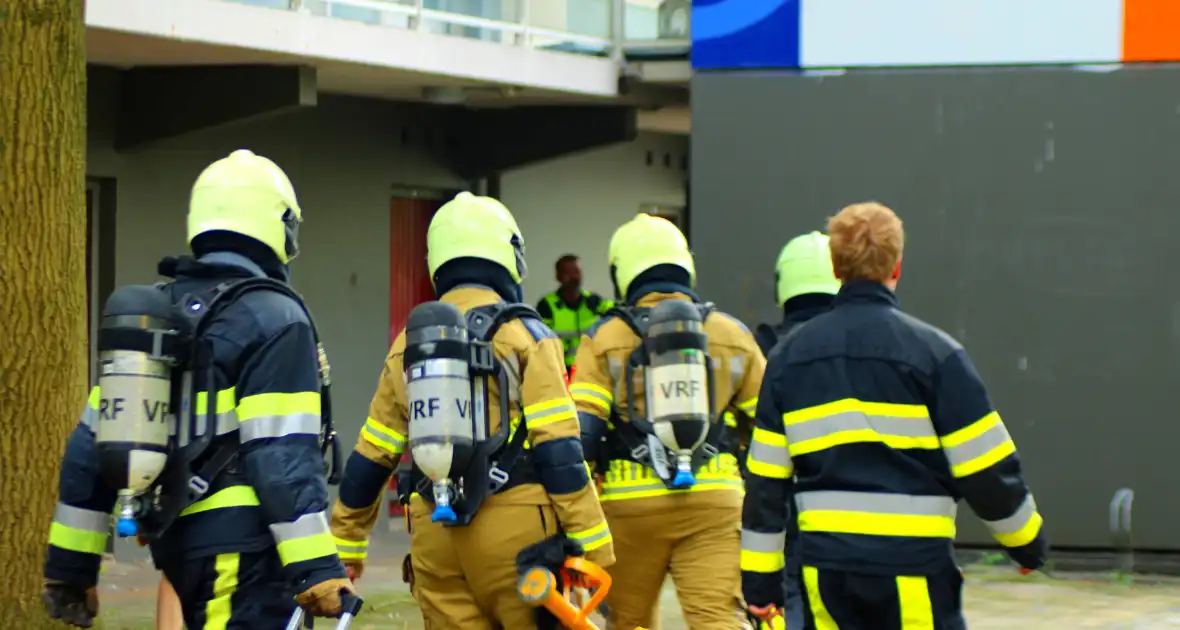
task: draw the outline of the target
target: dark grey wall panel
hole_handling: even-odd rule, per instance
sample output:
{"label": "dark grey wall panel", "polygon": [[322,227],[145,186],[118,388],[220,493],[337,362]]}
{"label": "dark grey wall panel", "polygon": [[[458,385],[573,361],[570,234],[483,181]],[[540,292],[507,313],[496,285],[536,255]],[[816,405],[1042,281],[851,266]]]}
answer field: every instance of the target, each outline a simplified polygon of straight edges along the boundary
{"label": "dark grey wall panel", "polygon": [[[1135,490],[1136,545],[1180,550],[1177,474],[1172,466],[1180,439],[1180,274],[1176,274],[1180,234],[1180,68],[1158,67],[1102,73],[1057,69],[883,72],[819,78],[763,74],[699,74],[693,79],[692,228],[702,293],[750,323],[775,317],[772,265],[778,250],[792,235],[824,226],[826,218],[848,203],[874,198],[894,208],[905,222],[907,241],[900,294],[905,309],[947,330],[967,346],[1022,452],[1027,472],[1056,545],[1108,547],[1107,507],[1114,490],[1127,485]],[[961,541],[990,541],[974,517],[961,517]]]}

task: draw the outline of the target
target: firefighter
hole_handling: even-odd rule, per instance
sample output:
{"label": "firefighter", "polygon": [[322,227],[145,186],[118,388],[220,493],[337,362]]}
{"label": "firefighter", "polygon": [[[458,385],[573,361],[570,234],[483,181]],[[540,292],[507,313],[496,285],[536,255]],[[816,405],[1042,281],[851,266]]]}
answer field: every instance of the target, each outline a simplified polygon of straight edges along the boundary
{"label": "firefighter", "polygon": [[[314,326],[301,301],[285,287],[289,263],[298,253],[298,227],[303,217],[290,180],[273,161],[242,149],[207,166],[193,186],[188,215],[188,241],[194,257],[166,258],[158,267],[171,283],[138,288],[195,312],[208,305],[203,336],[195,339],[192,352],[207,352],[203,370],[188,372],[200,393],[172,411],[180,422],[197,413],[197,429],[183,422],[176,424],[186,447],[166,455],[175,462],[181,453],[196,454],[197,470],[169,465],[184,474],[161,477],[157,510],[136,512],[112,479],[110,445],[147,434],[133,423],[141,400],[122,399],[156,387],[152,380],[128,375],[133,367],[148,362],[134,352],[107,359],[107,324],[133,325],[149,317],[128,318],[112,312],[115,296],[107,303],[99,344],[104,372],[67,444],[44,572],[44,600],[51,616],[78,627],[90,627],[98,608],[95,589],[113,507],[118,501],[125,508],[118,526],[121,535],[139,535],[149,540],[154,562],[178,594],[185,625],[192,630],[223,630],[227,628],[282,629],[298,604],[312,616],[339,616],[342,594],[353,591],[330,534],[325,512],[328,496],[320,437],[326,409],[321,407],[322,376]],[[152,462],[150,449],[134,453],[129,465],[136,469]],[[234,293],[241,280],[268,288]],[[134,329],[123,327],[115,341],[134,339]],[[202,436],[211,438],[208,447],[193,451]]]}
{"label": "firefighter", "polygon": [[[408,581],[428,627],[442,629],[534,628],[536,611],[518,597],[516,557],[523,549],[559,534],[578,543],[588,559],[604,566],[614,562],[612,539],[584,465],[575,408],[567,390],[561,342],[530,307],[520,304],[526,271],[522,236],[510,211],[495,199],[461,193],[437,211],[427,231],[428,266],[438,301],[419,306],[410,316],[407,327],[415,330],[420,312],[444,313],[453,306],[470,318],[470,311],[506,306],[532,314],[503,322],[489,337],[496,357],[508,376],[508,392],[494,378],[488,384],[486,425],[489,436],[511,424],[509,441],[487,458],[506,473],[505,482],[475,504],[470,495],[489,487],[490,469],[466,471],[461,501],[438,491],[440,483],[434,479],[436,452],[414,446],[416,440],[430,447],[430,440],[447,429],[440,425],[416,437],[414,429],[435,416],[414,391],[420,378],[460,368],[417,362],[431,353],[402,330],[391,347],[366,421],[346,467],[331,525],[343,558],[357,576],[362,576],[369,536],[379,513],[381,491],[408,445],[412,448],[413,469],[403,484],[416,490],[408,506],[411,535]],[[460,370],[450,384],[439,381],[438,388],[459,387],[457,398],[472,390]],[[500,396],[509,397],[509,418],[500,415]],[[508,455],[518,438],[522,450]],[[435,443],[455,444],[451,436]]]}
{"label": "firefighter", "polygon": [[604,477],[601,500],[616,541],[617,563],[609,570],[614,584],[608,598],[611,628],[653,627],[658,619],[658,603],[666,575],[671,573],[688,626],[697,630],[733,630],[740,622],[739,531],[742,482],[738,465],[736,431],[720,419],[724,411],[732,411],[739,424],[750,424],[765,364],[753,336],[741,322],[706,305],[694,294],[695,265],[683,234],[668,220],[642,213],[616,230],[609,245],[609,260],[616,296],[625,306],[608,314],[582,340],[571,384],[588,459]]}
{"label": "firefighter", "polygon": [[[783,312],[783,320],[774,326],[763,324],[758,327],[756,337],[764,355],[768,357],[779,339],[790,334],[797,327],[828,310],[840,287],[833,270],[828,236],[816,231],[794,237],[782,249],[775,264],[775,285],[776,303]],[[786,601],[785,614],[788,628],[801,628],[803,624],[803,603],[798,548],[794,543],[797,535],[797,525],[792,517],[787,521],[786,573]]]}
{"label": "firefighter", "polygon": [[775,263],[775,299],[783,317],[780,323],[772,325],[762,324],[756,329],[756,337],[764,356],[768,356],[777,341],[798,326],[830,308],[833,299],[840,287],[840,282],[835,278],[831,260],[828,236],[816,231],[794,237],[782,249]]}
{"label": "firefighter", "polygon": [[1042,567],[1049,551],[1041,515],[1024,480],[1015,445],[963,347],[946,333],[900,311],[894,291],[900,277],[904,235],[901,222],[892,210],[874,202],[850,205],[828,221],[833,268],[843,285],[831,308],[778,344],[769,359],[750,451],[742,530],[743,590],[752,609],[767,617],[783,606],[783,546],[792,498],[797,512],[807,628],[910,630],[965,627],[961,606],[962,579],[953,555],[957,496],[965,498],[1010,556],[1026,570]]}

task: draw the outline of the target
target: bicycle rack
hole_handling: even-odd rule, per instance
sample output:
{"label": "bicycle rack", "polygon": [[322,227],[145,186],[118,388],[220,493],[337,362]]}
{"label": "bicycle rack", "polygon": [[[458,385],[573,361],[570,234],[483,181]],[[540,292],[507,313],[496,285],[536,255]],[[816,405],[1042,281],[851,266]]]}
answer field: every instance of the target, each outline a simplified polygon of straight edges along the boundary
{"label": "bicycle rack", "polygon": [[1132,514],[1134,498],[1134,491],[1130,488],[1121,488],[1115,492],[1109,506],[1109,524],[1113,545],[1118,553],[1118,565],[1116,572],[1121,579],[1128,579],[1132,576],[1135,565],[1132,528]]}

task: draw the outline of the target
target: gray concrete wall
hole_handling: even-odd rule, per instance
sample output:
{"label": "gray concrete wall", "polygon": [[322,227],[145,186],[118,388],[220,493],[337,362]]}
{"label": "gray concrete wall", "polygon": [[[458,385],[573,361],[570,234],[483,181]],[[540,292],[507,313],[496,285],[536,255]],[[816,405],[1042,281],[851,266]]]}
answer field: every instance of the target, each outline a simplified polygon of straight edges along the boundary
{"label": "gray concrete wall", "polygon": [[[794,234],[824,227],[826,218],[850,202],[875,199],[893,207],[905,222],[907,243],[900,295],[905,309],[949,331],[966,344],[1021,450],[1029,478],[1055,543],[1062,545],[1108,547],[1107,506],[1116,488],[1134,488],[1136,543],[1148,548],[1180,548],[1175,528],[1175,487],[1168,469],[1180,434],[1170,390],[1180,379],[1180,286],[1172,273],[1180,224],[1180,179],[1173,175],[1180,158],[1180,69],[1161,67],[1102,73],[1060,69],[876,72],[824,78],[760,74],[699,74],[693,79],[692,222],[702,292],[750,322],[778,317],[772,299],[773,263],[779,248]],[[961,518],[962,540],[989,541],[974,517]]]}

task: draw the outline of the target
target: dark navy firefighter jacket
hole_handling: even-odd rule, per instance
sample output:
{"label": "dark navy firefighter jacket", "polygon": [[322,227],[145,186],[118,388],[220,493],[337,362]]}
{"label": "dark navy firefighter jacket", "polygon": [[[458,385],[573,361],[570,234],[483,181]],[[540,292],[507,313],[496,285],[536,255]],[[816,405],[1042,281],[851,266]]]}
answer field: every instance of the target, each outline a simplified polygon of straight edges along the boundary
{"label": "dark navy firefighter jacket", "polygon": [[1048,551],[1042,519],[1023,477],[1017,451],[976,370],[961,345],[944,332],[900,311],[895,294],[879,283],[855,281],[844,286],[829,311],[796,328],[772,350],[759,402],[749,454],[743,515],[741,564],[744,594],[750,605],[782,604],[783,546],[791,497],[798,509],[799,553],[804,567],[885,575],[934,575],[953,568],[956,503],[964,497],[1009,554],[1025,568],[1040,568]]}
{"label": "dark navy firefighter jacket", "polygon": [[[326,522],[328,494],[319,439],[321,421],[319,360],[312,327],[302,307],[290,297],[267,289],[246,293],[213,316],[206,329],[213,346],[217,399],[210,404],[205,393],[197,394],[197,415],[208,413],[220,440],[241,440],[238,455],[213,481],[204,497],[187,507],[151,549],[156,565],[218,554],[262,551],[275,545],[295,593],[328,579],[346,577]],[[95,386],[81,420],[68,441],[60,481],[60,496],[50,534],[45,578],[74,584],[95,585],[118,489],[107,487],[99,474],[95,444],[101,394]],[[173,298],[207,289],[230,279],[266,276],[261,267],[239,254],[216,252],[195,260],[186,257],[177,261]]]}

